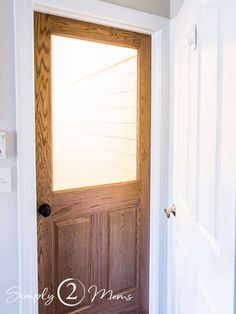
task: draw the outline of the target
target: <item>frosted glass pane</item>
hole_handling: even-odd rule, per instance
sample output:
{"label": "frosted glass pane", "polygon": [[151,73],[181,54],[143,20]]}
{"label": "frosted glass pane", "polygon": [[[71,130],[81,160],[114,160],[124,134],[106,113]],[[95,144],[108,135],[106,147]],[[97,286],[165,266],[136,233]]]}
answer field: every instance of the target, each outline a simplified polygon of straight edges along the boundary
{"label": "frosted glass pane", "polygon": [[137,94],[137,50],[76,39],[53,35],[52,40],[52,109],[53,141],[53,191],[58,190],[136,180],[136,144]]}

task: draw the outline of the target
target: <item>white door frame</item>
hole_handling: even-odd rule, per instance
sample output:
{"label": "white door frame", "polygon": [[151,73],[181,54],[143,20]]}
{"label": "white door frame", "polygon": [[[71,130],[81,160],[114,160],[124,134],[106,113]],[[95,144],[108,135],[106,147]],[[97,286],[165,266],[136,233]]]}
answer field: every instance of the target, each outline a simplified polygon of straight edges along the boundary
{"label": "white door frame", "polygon": [[[150,240],[150,314],[166,313],[166,281],[167,275],[166,271],[167,243],[167,226],[166,219],[163,213],[163,208],[167,205],[168,185],[168,166],[169,98],[169,20],[162,17],[122,7],[96,0],[14,0],[15,53],[15,77],[17,142],[18,206],[19,228],[19,267],[21,295],[34,295],[38,293],[37,248],[36,206],[35,135],[34,84],[34,73],[33,16],[33,10],[87,21],[145,33],[152,35],[152,112],[151,167],[151,201]],[[20,314],[38,314],[38,304],[30,298],[20,301]]]}

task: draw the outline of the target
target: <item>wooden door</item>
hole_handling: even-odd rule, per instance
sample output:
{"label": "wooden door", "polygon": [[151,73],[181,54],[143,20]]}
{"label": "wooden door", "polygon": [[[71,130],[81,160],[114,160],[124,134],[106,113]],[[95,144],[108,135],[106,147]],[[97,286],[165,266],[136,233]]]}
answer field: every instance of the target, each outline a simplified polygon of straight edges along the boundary
{"label": "wooden door", "polygon": [[[148,313],[149,220],[150,147],[150,36],[122,30],[35,12],[35,72],[37,180],[38,234],[39,293],[55,295],[53,302],[45,304],[45,296],[40,299],[40,313],[85,313],[101,314],[108,313]],[[132,53],[130,57],[107,66],[105,70],[98,66],[108,60],[93,62],[100,50],[108,49],[107,59],[115,58],[116,54],[108,51],[123,49],[121,54]],[[78,41],[83,45],[91,46],[88,54],[91,58],[80,63],[81,67],[73,71],[72,60],[81,60],[83,53],[76,52]],[[135,73],[135,84],[129,88],[127,79],[132,73],[122,74],[123,68],[128,70],[128,62]],[[87,73],[92,63],[99,68],[96,73]],[[64,58],[63,54],[71,44],[74,48]],[[112,72],[118,65],[122,65],[116,77]],[[60,79],[67,79],[68,74],[67,86],[60,86]],[[102,100],[95,107],[93,102],[100,96]],[[83,101],[77,101],[78,93],[83,94]],[[57,67],[62,67],[62,75],[57,75]],[[124,102],[121,95],[130,93]],[[73,83],[68,71],[74,72]],[[127,155],[127,159],[122,159],[117,154]],[[79,77],[83,70],[87,77]],[[101,95],[101,90],[105,90],[106,95]],[[96,83],[91,91],[92,81]],[[115,89],[122,84],[122,90]],[[112,102],[108,99],[112,92]],[[53,90],[56,81],[59,85]],[[107,112],[112,107],[113,113]],[[84,68],[83,62],[88,62]],[[109,132],[107,125],[111,124]],[[106,76],[110,73],[110,79]]]}
{"label": "wooden door", "polygon": [[[175,21],[174,29],[175,65],[174,123],[173,178],[173,200],[176,206],[176,218],[172,217],[173,235],[172,259],[173,267],[173,300],[172,314],[197,314],[234,313],[235,253],[235,203],[236,135],[235,118],[236,114],[235,99],[236,99],[235,84],[236,63],[234,62],[235,48],[231,48],[235,40],[235,20],[234,15],[236,3],[228,1],[220,2],[214,1],[207,3],[195,1],[191,5],[184,7]],[[193,50],[186,42],[186,29],[190,30],[193,24],[197,24],[198,38],[198,50]]]}

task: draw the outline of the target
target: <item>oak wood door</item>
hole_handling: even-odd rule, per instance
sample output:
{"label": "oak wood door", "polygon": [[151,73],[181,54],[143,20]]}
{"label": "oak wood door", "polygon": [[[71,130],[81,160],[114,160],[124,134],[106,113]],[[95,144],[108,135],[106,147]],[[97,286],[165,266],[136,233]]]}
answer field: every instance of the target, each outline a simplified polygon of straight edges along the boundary
{"label": "oak wood door", "polygon": [[[123,313],[148,313],[148,284],[149,245],[150,125],[150,36],[123,30],[35,12],[35,81],[36,127],[37,204],[40,209],[38,216],[38,251],[39,293],[44,292],[39,303],[40,313],[82,313],[86,314]],[[53,83],[58,79],[56,65],[65,66],[65,72],[68,67],[66,62],[70,62],[73,58],[72,54],[58,63],[54,62],[54,50],[61,53],[69,44],[76,45],[80,39],[84,45],[99,43],[98,48],[93,50],[94,57],[100,49],[124,48],[125,54],[130,49],[137,55],[107,67],[108,71],[119,65],[129,62],[135,64],[136,76],[135,121],[119,122],[120,113],[107,114],[108,120],[106,125],[115,120],[109,135],[99,134],[99,138],[93,146],[87,138],[98,138],[96,127],[101,124],[101,119],[94,127],[89,120],[90,134],[80,133],[81,144],[74,139],[83,112],[83,105],[73,105],[70,94],[65,101],[60,91],[58,98],[54,101]],[[108,144],[101,137],[112,138],[112,148],[122,146],[122,138],[113,135],[118,126],[122,125],[127,150],[123,154],[129,155],[129,149],[134,149],[136,155],[129,156],[136,164],[127,175],[127,166],[124,161],[118,170],[118,177],[106,176],[106,181],[101,173],[115,168],[112,156],[118,153],[112,149],[106,149],[110,159],[98,174],[101,161],[89,161],[100,156],[101,144]],[[102,108],[112,106],[114,110],[121,105],[118,98],[113,98],[112,104],[105,97],[98,107],[89,111],[96,118],[103,117]],[[94,91],[89,89],[90,80],[86,87],[76,84],[81,84],[81,79],[68,85],[74,98],[79,89],[86,89],[86,109],[90,105],[87,98],[93,96]],[[57,115],[63,106],[67,109],[59,116],[62,120],[69,115],[72,122],[63,127],[57,127]],[[63,141],[64,132],[74,140],[74,145],[65,146],[69,140]],[[60,156],[64,153],[64,158],[73,158],[73,168],[70,161],[66,166]],[[85,78],[95,80],[95,84],[101,84],[96,73]],[[127,87],[125,78],[117,76],[120,83]],[[127,134],[135,126],[132,142]],[[127,104],[123,107],[128,110],[132,97],[128,97]],[[63,40],[60,50],[54,42]],[[127,111],[123,111],[125,119],[132,114]],[[123,95],[124,91],[115,91],[114,95]],[[46,302],[50,295],[54,295],[52,302]],[[103,68],[97,72],[108,75]],[[98,130],[107,130],[107,125]],[[50,208],[40,206],[46,203]],[[80,53],[75,58],[83,58]],[[89,61],[85,71],[91,66]],[[88,148],[87,155],[81,157]],[[90,153],[90,149],[95,149],[95,153]],[[61,145],[66,152],[60,151]],[[76,155],[71,150],[76,148]],[[73,183],[69,176],[74,176]],[[89,174],[90,178],[82,179]],[[80,172],[82,180],[79,184]],[[110,79],[105,80],[108,85]],[[114,56],[108,53],[109,58]],[[114,75],[110,72],[112,80]]]}

